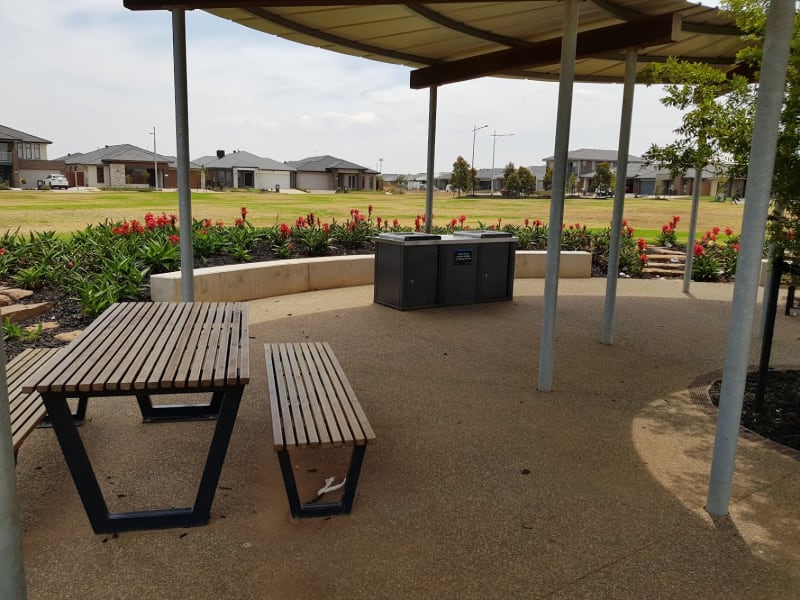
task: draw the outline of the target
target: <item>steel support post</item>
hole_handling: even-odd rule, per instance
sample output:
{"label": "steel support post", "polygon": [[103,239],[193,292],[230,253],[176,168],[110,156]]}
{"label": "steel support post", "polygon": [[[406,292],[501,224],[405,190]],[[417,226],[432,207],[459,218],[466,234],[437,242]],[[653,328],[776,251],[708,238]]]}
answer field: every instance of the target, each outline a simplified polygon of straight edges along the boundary
{"label": "steel support post", "polygon": [[431,86],[429,89],[429,116],[428,133],[427,156],[426,194],[425,223],[425,233],[431,233],[433,214],[434,165],[435,153],[436,124],[438,93],[438,86]]}
{"label": "steel support post", "polygon": [[751,147],[748,190],[742,222],[743,227],[727,344],[706,510],[713,516],[727,516],[731,497],[737,444],[752,337],[764,239],[783,98],[789,51],[793,32],[795,4],[794,0],[772,0],[769,6],[754,129]]}
{"label": "steel support post", "polygon": [[578,19],[578,0],[566,0],[564,4],[564,14],[562,34],[561,64],[555,142],[554,160],[544,296],[544,306],[540,347],[538,383],[537,390],[544,392],[552,391],[555,327],[560,259],[561,232],[564,210],[564,201],[574,80]]}
{"label": "steel support post", "polygon": [[180,8],[172,8],[172,15],[175,104],[177,162],[179,207],[179,216],[181,267],[181,297],[184,302],[194,301],[192,225],[190,174],[187,76],[185,17],[185,10]]}
{"label": "steel support post", "polygon": [[613,331],[617,285],[619,271],[620,241],[624,210],[626,183],[635,85],[636,79],[637,51],[631,50],[626,53],[625,74],[618,146],[618,152],[615,195],[612,219],[605,301],[601,341],[604,345],[613,343]]}

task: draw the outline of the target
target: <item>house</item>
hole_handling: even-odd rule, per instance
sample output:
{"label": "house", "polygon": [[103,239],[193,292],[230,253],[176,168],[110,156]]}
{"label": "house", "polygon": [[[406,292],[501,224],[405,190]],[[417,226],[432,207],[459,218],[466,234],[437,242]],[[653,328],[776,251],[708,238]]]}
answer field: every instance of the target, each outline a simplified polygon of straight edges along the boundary
{"label": "house", "polygon": [[[170,166],[176,160],[172,157],[165,156],[128,144],[106,146],[86,153],[72,153],[62,158],[66,166],[68,177],[82,185],[100,188],[153,188],[177,187],[177,175],[174,181],[170,181]],[[199,173],[196,169],[197,186],[192,183],[192,187],[200,187]]]}
{"label": "house", "polygon": [[51,141],[6,126],[0,125],[0,182],[5,182],[11,187],[16,187],[26,189],[36,189],[37,180],[43,180],[45,176],[51,173],[64,173],[65,166],[63,161],[57,160],[52,161],[47,159],[47,147]]}
{"label": "house", "polygon": [[348,190],[374,190],[378,189],[377,179],[380,172],[328,155],[307,158],[295,161],[288,161],[288,165],[294,168],[292,187],[300,189],[315,191]]}
{"label": "house", "polygon": [[[575,175],[575,182],[577,190],[581,190],[585,193],[592,193],[595,189],[594,179],[597,167],[601,163],[607,163],[611,172],[616,172],[618,154],[617,150],[599,149],[580,149],[568,152],[568,156],[566,180],[568,182],[571,176]],[[628,155],[628,175],[625,188],[632,192],[633,183],[631,179],[631,172],[645,162],[641,156]],[[545,168],[554,168],[555,156],[550,156],[543,159],[545,163]]]}
{"label": "house", "polygon": [[224,150],[218,150],[215,156],[203,156],[192,161],[205,171],[206,186],[220,189],[225,188],[244,188],[280,191],[281,188],[286,189],[293,187],[292,178],[295,168],[272,159],[257,156],[249,152],[237,150],[227,155]]}

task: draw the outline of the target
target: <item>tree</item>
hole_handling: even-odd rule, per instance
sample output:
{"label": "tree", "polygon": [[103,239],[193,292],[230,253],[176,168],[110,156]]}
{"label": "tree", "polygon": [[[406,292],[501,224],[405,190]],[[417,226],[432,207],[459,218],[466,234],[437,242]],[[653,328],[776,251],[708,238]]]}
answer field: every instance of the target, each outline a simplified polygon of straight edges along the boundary
{"label": "tree", "polygon": [[461,197],[461,193],[470,189],[474,171],[465,160],[462,156],[458,156],[456,161],[453,164],[453,170],[451,174],[450,183],[451,188],[454,193],[458,192],[458,197]]}
{"label": "tree", "polygon": [[608,191],[612,189],[612,179],[613,175],[610,169],[608,162],[601,162],[597,164],[593,181],[595,188],[600,189],[604,191]]}
{"label": "tree", "polygon": [[566,193],[570,194],[574,194],[576,190],[577,186],[577,176],[573,173],[571,173],[568,179],[566,186]]}
{"label": "tree", "polygon": [[553,171],[552,168],[548,166],[546,169],[545,174],[543,178],[543,186],[545,190],[550,190],[552,186]]}
{"label": "tree", "polygon": [[402,174],[396,176],[393,183],[396,187],[401,188],[407,188],[408,180],[406,176]]}
{"label": "tree", "polygon": [[536,179],[529,169],[523,166],[520,166],[517,171],[517,175],[520,181],[520,192],[526,197],[532,195],[536,190]]}
{"label": "tree", "polygon": [[504,169],[502,187],[506,187],[505,183],[511,174],[516,172],[515,166],[513,162],[509,162]]}
{"label": "tree", "polygon": [[519,172],[513,171],[505,178],[505,188],[509,196],[518,197],[522,188],[522,183],[518,173]]}

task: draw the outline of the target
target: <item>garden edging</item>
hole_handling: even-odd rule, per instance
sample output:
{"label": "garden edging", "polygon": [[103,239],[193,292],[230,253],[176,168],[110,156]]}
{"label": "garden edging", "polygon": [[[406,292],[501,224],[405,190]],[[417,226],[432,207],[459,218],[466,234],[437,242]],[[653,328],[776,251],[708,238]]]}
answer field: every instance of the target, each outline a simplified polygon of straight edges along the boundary
{"label": "garden edging", "polygon": [[[343,256],[293,259],[247,263],[194,269],[194,301],[245,301],[275,296],[342,287],[374,284],[374,255]],[[181,275],[180,271],[153,275],[150,278],[151,297],[153,301],[182,301]],[[547,251],[516,251],[515,279],[545,278]],[[561,278],[591,278],[591,254],[583,251],[561,251],[559,273]]]}

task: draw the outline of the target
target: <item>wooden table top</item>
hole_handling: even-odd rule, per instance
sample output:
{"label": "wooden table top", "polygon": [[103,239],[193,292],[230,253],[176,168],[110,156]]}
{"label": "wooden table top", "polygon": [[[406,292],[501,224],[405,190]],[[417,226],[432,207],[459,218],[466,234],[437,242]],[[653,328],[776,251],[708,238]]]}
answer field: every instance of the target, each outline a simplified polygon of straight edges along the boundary
{"label": "wooden table top", "polygon": [[168,391],[173,393],[202,388],[212,388],[242,385],[249,382],[249,345],[247,304],[224,302],[138,302],[114,304],[89,326],[75,341],[64,347],[23,384],[23,391],[56,392],[73,392]]}

